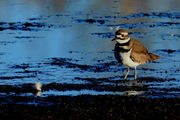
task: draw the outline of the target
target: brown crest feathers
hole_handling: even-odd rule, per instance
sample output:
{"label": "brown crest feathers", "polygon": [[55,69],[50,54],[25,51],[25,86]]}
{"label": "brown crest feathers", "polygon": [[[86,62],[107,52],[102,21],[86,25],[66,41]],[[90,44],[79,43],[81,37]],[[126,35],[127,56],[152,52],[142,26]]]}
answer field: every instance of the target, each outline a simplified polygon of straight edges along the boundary
{"label": "brown crest feathers", "polygon": [[119,34],[123,32],[129,33],[127,32],[129,31],[124,29],[120,29],[116,31],[115,35]]}

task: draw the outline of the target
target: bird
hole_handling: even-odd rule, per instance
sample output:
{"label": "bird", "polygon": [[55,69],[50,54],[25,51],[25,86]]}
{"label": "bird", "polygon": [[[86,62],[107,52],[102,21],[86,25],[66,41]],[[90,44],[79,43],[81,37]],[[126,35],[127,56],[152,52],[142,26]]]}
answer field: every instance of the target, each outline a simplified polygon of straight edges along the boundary
{"label": "bird", "polygon": [[140,64],[145,64],[146,62],[150,62],[160,58],[161,57],[157,55],[152,53],[149,53],[146,47],[138,40],[134,39],[129,36],[128,30],[124,29],[118,29],[115,33],[115,37],[111,40],[116,42],[114,49],[114,55],[117,61],[122,64],[126,66],[127,66],[128,69],[124,77],[124,80],[126,80],[128,75],[130,71],[130,68],[134,68],[134,78],[136,81],[137,77],[137,66],[142,65]]}

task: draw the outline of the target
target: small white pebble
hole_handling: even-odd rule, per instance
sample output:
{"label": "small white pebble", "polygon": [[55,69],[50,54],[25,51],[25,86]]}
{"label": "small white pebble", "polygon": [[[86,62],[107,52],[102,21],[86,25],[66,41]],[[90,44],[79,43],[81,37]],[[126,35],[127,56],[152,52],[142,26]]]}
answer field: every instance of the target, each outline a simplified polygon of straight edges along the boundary
{"label": "small white pebble", "polygon": [[36,82],[35,85],[35,89],[39,91],[41,91],[42,85],[42,83],[40,82]]}

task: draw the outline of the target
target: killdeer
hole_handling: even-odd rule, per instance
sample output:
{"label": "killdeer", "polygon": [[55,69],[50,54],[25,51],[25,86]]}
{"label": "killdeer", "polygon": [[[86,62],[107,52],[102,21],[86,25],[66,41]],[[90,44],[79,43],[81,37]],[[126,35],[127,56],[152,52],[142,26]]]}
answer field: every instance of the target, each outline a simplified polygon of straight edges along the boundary
{"label": "killdeer", "polygon": [[125,79],[126,79],[130,71],[130,68],[134,68],[134,79],[138,78],[137,77],[137,74],[136,69],[138,65],[143,64],[147,62],[149,62],[160,58],[159,56],[148,52],[147,48],[140,42],[137,40],[129,37],[131,36],[128,35],[128,31],[123,29],[118,29],[115,34],[115,38],[111,41],[115,40],[116,42],[114,50],[114,53],[115,57],[119,63],[121,63],[128,67],[128,70],[124,78]]}

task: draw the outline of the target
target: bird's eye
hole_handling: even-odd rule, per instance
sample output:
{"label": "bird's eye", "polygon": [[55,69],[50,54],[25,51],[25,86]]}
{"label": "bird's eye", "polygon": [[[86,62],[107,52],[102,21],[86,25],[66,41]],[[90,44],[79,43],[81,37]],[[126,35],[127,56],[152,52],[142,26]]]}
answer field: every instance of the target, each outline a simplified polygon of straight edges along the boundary
{"label": "bird's eye", "polygon": [[126,35],[122,34],[120,35],[123,37]]}

